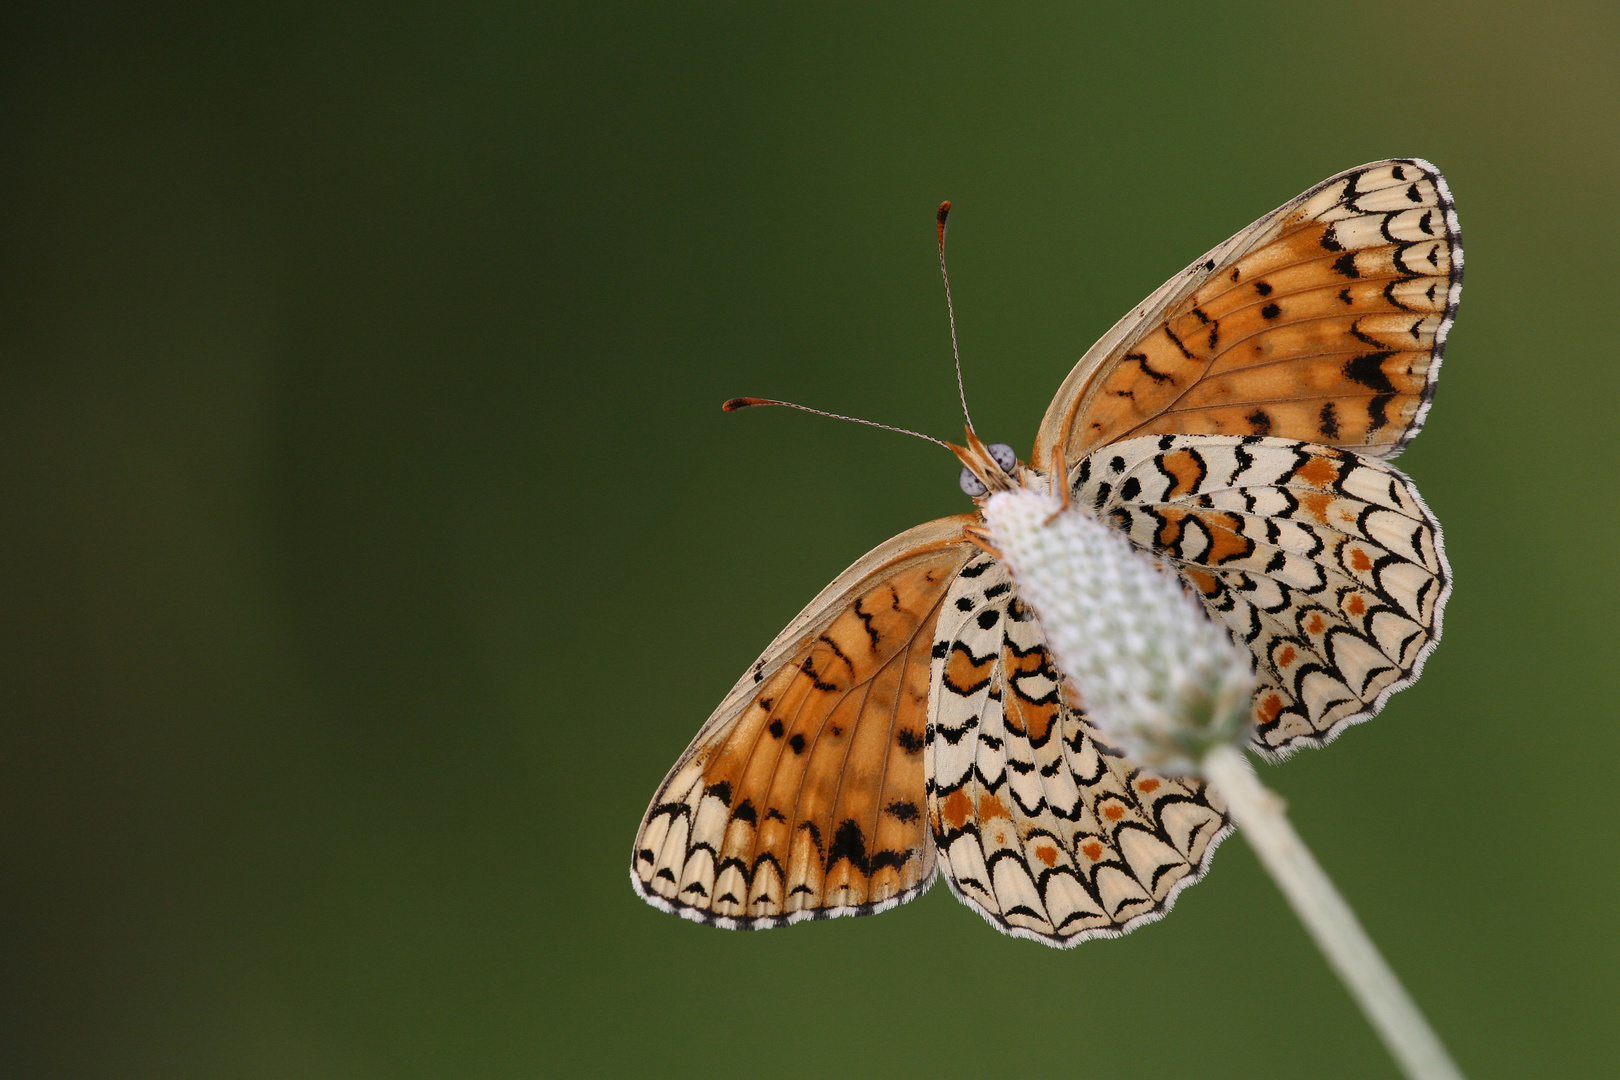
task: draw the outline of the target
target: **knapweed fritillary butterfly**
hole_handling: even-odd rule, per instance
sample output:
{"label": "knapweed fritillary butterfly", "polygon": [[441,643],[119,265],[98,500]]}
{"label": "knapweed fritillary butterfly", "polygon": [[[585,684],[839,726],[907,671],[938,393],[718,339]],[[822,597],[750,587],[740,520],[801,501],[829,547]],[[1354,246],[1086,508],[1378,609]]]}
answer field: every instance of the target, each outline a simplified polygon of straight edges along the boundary
{"label": "knapweed fritillary butterfly", "polygon": [[[1251,649],[1260,685],[1253,699],[1253,746],[1271,757],[1330,740],[1414,680],[1438,638],[1450,580],[1439,527],[1408,478],[1385,463],[1417,434],[1426,417],[1461,287],[1463,258],[1457,218],[1443,176],[1421,159],[1381,160],[1328,178],[1200,257],[1117,323],[1078,361],[1046,411],[1027,465],[1003,444],[987,446],[969,429],[961,482],[980,508],[989,492],[1065,469],[1072,504],[1091,509],[1182,575],[1214,618]],[[777,637],[724,699],[661,784],[636,833],[630,880],[654,906],[715,926],[746,928],[881,911],[921,894],[940,870],[961,900],[1005,932],[1059,946],[1122,933],[1164,914],[1181,888],[1199,879],[1229,825],[1221,803],[1199,779],[1152,774],[1103,741],[1066,694],[1040,629],[1003,566],[975,542],[978,510],[916,526],[876,548],[835,579]]]}

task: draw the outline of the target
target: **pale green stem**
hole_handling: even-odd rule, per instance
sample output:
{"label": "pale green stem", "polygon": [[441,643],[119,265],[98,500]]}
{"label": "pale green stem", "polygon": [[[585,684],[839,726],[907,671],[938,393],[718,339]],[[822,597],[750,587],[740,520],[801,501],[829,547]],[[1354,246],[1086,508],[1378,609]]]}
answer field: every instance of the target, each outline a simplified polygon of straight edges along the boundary
{"label": "pale green stem", "polygon": [[1463,1080],[1462,1074],[1361,925],[1355,915],[1285,817],[1283,800],[1260,783],[1240,749],[1224,744],[1211,751],[1202,763],[1202,772],[1225,799],[1234,820],[1261,861],[1409,1080]]}

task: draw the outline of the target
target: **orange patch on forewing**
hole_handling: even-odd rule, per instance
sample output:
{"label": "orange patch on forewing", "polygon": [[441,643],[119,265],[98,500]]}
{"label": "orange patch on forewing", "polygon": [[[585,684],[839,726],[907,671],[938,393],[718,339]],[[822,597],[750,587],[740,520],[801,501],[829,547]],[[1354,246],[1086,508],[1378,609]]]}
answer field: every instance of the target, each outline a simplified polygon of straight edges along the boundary
{"label": "orange patch on forewing", "polygon": [[1120,820],[1124,815],[1124,809],[1119,803],[1110,803],[1103,808],[1103,814],[1108,820],[1116,822]]}
{"label": "orange patch on forewing", "polygon": [[958,789],[946,798],[941,805],[941,811],[945,821],[952,829],[960,829],[973,813],[973,806],[971,798],[962,789]]}
{"label": "orange patch on forewing", "polygon": [[1144,793],[1151,793],[1157,789],[1160,785],[1160,780],[1153,778],[1145,778],[1137,781],[1137,786],[1140,791]]}
{"label": "orange patch on forewing", "polygon": [[1277,662],[1279,667],[1286,667],[1292,664],[1297,655],[1295,649],[1291,646],[1286,646],[1278,653]]}
{"label": "orange patch on forewing", "polygon": [[1268,723],[1274,722],[1284,706],[1284,702],[1279,695],[1274,693],[1267,696],[1259,705],[1257,713],[1262,723]]}
{"label": "orange patch on forewing", "polygon": [[1356,570],[1365,572],[1372,568],[1372,564],[1371,560],[1364,550],[1357,548],[1352,548],[1350,552],[1350,558],[1351,566]]}
{"label": "orange patch on forewing", "polygon": [[1313,614],[1310,622],[1307,627],[1308,632],[1314,635],[1319,634],[1323,631],[1325,625],[1320,614]]}
{"label": "orange patch on forewing", "polygon": [[1346,603],[1346,609],[1352,616],[1360,616],[1364,614],[1366,609],[1366,605],[1362,596],[1359,593],[1350,595]]}
{"label": "orange patch on forewing", "polygon": [[785,865],[788,858],[791,836],[791,830],[779,810],[773,815],[767,807],[764,818],[760,823],[757,829],[754,852],[758,854],[768,852],[776,857],[779,863]]}
{"label": "orange patch on forewing", "polygon": [[1083,845],[1081,849],[1082,853],[1090,860],[1094,862],[1100,859],[1103,853],[1103,846],[1094,840]]}
{"label": "orange patch on forewing", "polygon": [[1041,846],[1034,849],[1034,853],[1038,859],[1048,867],[1054,866],[1057,859],[1057,852],[1056,848],[1049,846]]}
{"label": "orange patch on forewing", "polygon": [[1236,265],[1242,269],[1245,280],[1250,280],[1265,273],[1322,257],[1323,249],[1321,242],[1329,227],[1327,223],[1311,220],[1300,219],[1300,223],[1291,222],[1274,242],[1246,256]]}
{"label": "orange patch on forewing", "polygon": [[1325,488],[1339,480],[1339,469],[1336,464],[1321,456],[1313,455],[1294,471],[1294,476],[1316,487]]}
{"label": "orange patch on forewing", "polygon": [[1010,813],[1006,805],[996,796],[987,792],[980,795],[978,802],[978,816],[981,821],[988,821],[995,818],[1010,818]]}
{"label": "orange patch on forewing", "polygon": [[1192,493],[1202,481],[1205,471],[1203,466],[1197,457],[1187,450],[1179,450],[1164,455],[1161,463],[1163,468],[1174,480],[1174,485],[1164,498],[1170,499]]}

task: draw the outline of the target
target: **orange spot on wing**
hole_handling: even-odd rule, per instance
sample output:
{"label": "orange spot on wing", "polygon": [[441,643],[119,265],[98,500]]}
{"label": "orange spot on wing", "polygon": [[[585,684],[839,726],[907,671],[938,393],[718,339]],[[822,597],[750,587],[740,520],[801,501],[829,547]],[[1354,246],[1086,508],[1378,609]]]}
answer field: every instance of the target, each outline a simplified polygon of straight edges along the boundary
{"label": "orange spot on wing", "polygon": [[1083,845],[1081,849],[1084,855],[1089,859],[1094,862],[1100,859],[1103,853],[1103,846],[1094,840]]}
{"label": "orange spot on wing", "polygon": [[962,648],[953,648],[945,668],[944,677],[956,690],[964,695],[983,685],[988,678],[990,669],[994,662],[994,656],[987,657],[982,663],[975,664],[966,650]]}
{"label": "orange spot on wing", "polygon": [[1046,739],[1049,731],[1059,715],[1059,707],[1056,702],[1036,704],[1019,699],[1009,702],[1008,717],[1010,722],[1015,712],[1021,718],[1024,733],[1032,740],[1038,743]]}
{"label": "orange spot on wing", "polygon": [[1286,646],[1278,653],[1277,662],[1279,667],[1286,667],[1292,664],[1297,655],[1296,650],[1291,646]]}
{"label": "orange spot on wing", "polygon": [[1320,634],[1324,628],[1324,622],[1320,614],[1313,614],[1311,619],[1307,627],[1308,632],[1314,635]]}
{"label": "orange spot on wing", "polygon": [[1312,455],[1307,462],[1295,469],[1294,476],[1316,487],[1327,487],[1339,479],[1339,469],[1335,464],[1324,457]]}
{"label": "orange spot on wing", "polygon": [[1010,813],[1007,807],[998,797],[988,793],[982,793],[979,799],[977,808],[980,821],[986,821],[996,818],[1010,818]]}
{"label": "orange spot on wing", "polygon": [[1103,814],[1108,820],[1116,822],[1120,820],[1124,815],[1124,809],[1119,803],[1110,803],[1103,808]]}
{"label": "orange spot on wing", "polygon": [[1366,609],[1366,605],[1363,597],[1359,594],[1354,594],[1348,600],[1346,604],[1346,609],[1352,616],[1360,616],[1364,614]]}
{"label": "orange spot on wing", "polygon": [[1057,851],[1054,847],[1046,846],[1036,847],[1035,852],[1037,858],[1049,868],[1055,865],[1057,858]]}
{"label": "orange spot on wing", "polygon": [[1234,558],[1246,556],[1252,551],[1252,543],[1238,532],[1242,522],[1237,516],[1226,512],[1207,512],[1197,515],[1210,533],[1211,545],[1203,560],[1217,565]]}
{"label": "orange spot on wing", "polygon": [[1219,590],[1219,584],[1214,575],[1202,570],[1189,567],[1183,567],[1182,572],[1204,595],[1209,596],[1216,594]]}
{"label": "orange spot on wing", "polygon": [[946,823],[953,829],[961,828],[973,811],[972,799],[962,790],[958,789],[945,799],[941,806],[941,811]]}
{"label": "orange spot on wing", "polygon": [[1372,563],[1365,551],[1359,548],[1352,548],[1350,554],[1350,559],[1352,567],[1359,571],[1369,571],[1372,567]]}
{"label": "orange spot on wing", "polygon": [[1154,791],[1159,787],[1161,782],[1157,779],[1153,778],[1145,778],[1138,781],[1137,786],[1139,790],[1145,793],[1150,793]]}
{"label": "orange spot on wing", "polygon": [[1019,656],[1010,649],[1004,649],[1002,659],[1013,691],[1006,698],[1006,721],[1015,727],[1021,727],[1023,733],[1036,743],[1044,742],[1059,713],[1057,702],[1043,703],[1032,702],[1018,692],[1018,676],[1040,672],[1047,661],[1045,649],[1033,649],[1027,655]]}
{"label": "orange spot on wing", "polygon": [[1182,535],[1183,523],[1187,516],[1187,511],[1166,507],[1161,510],[1162,522],[1157,537],[1159,545],[1163,547],[1170,547],[1179,541]]}
{"label": "orange spot on wing", "polygon": [[1320,524],[1328,524],[1327,512],[1333,501],[1333,495],[1326,492],[1313,492],[1299,495],[1299,502],[1304,510]]}
{"label": "orange spot on wing", "polygon": [[1174,478],[1175,483],[1164,498],[1171,499],[1194,492],[1204,476],[1204,469],[1199,461],[1189,450],[1179,450],[1165,455],[1162,460],[1162,468]]}
{"label": "orange spot on wing", "polygon": [[1258,712],[1260,720],[1264,723],[1274,722],[1285,704],[1279,695],[1273,693],[1265,698],[1261,703]]}

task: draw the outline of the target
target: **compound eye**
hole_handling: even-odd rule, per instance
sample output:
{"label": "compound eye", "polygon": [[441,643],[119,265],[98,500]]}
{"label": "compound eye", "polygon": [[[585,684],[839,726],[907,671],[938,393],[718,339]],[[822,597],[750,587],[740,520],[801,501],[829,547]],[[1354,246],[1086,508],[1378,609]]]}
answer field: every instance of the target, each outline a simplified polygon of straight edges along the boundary
{"label": "compound eye", "polygon": [[1017,463],[1016,453],[1010,445],[1003,443],[990,444],[987,448],[991,457],[1008,475],[1012,475]]}
{"label": "compound eye", "polygon": [[988,492],[987,486],[969,469],[964,467],[959,478],[959,485],[964,492],[971,497],[976,498],[983,496]]}

